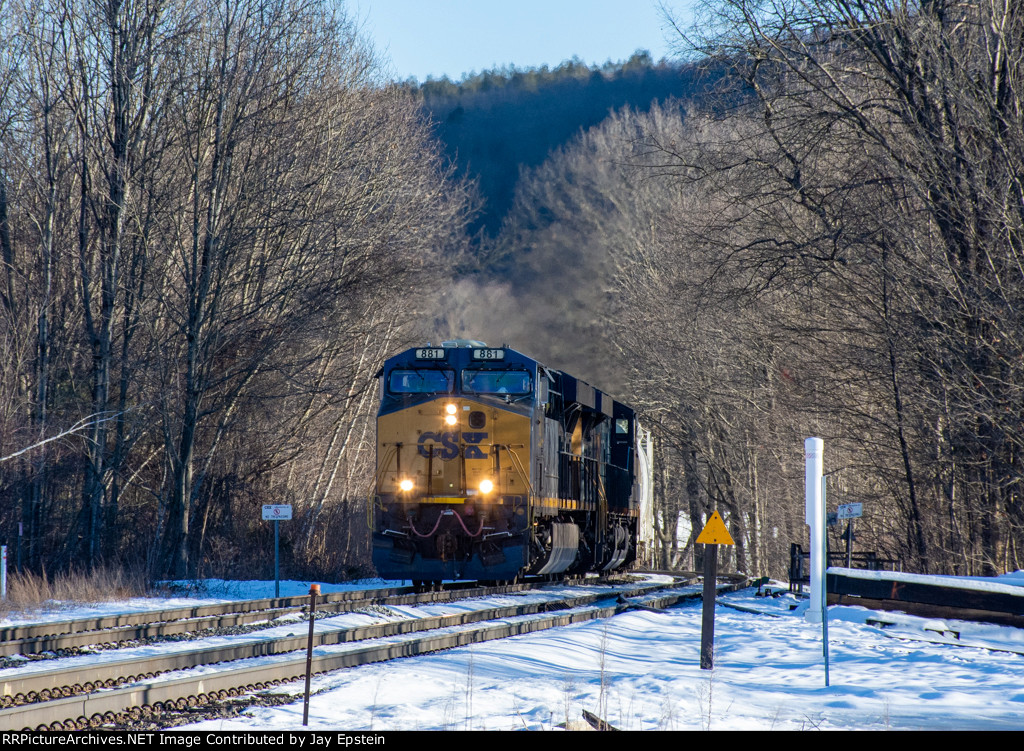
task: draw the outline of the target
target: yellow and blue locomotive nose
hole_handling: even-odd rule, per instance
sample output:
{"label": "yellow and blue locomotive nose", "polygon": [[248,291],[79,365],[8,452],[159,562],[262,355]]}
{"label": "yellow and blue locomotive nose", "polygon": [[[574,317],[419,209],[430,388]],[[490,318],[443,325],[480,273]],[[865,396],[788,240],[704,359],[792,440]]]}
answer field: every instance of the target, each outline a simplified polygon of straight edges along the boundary
{"label": "yellow and blue locomotive nose", "polygon": [[530,417],[468,399],[449,396],[435,399],[378,417],[378,472],[377,495],[383,498],[394,496],[405,502],[464,503],[468,501],[501,501],[505,495],[524,495],[529,484],[528,478],[511,453],[518,448],[522,453],[529,444]]}
{"label": "yellow and blue locomotive nose", "polygon": [[[531,394],[519,394],[517,404],[503,396],[457,393],[460,379],[447,371],[448,360],[429,369],[404,361],[384,370],[382,407],[377,420],[377,469],[374,520],[374,561],[380,575],[392,578],[425,579],[465,578],[512,579],[525,565],[528,540],[529,454],[531,416],[535,408]],[[417,393],[415,389],[429,389],[447,386],[447,393]],[[518,380],[532,385],[531,375]]]}
{"label": "yellow and blue locomotive nose", "polygon": [[381,577],[409,579],[511,579],[522,573],[557,574],[619,568],[633,559],[635,548],[637,509],[632,495],[634,412],[583,382],[508,348],[489,348],[479,342],[446,342],[443,347],[417,347],[388,359],[381,371],[381,405],[378,413],[377,460],[373,514],[374,562]]}

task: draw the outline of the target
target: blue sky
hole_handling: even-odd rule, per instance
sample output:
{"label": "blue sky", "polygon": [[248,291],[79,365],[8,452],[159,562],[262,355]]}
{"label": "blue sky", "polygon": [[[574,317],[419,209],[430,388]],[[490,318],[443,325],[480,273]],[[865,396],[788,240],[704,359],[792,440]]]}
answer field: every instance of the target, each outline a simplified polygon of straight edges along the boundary
{"label": "blue sky", "polygon": [[[520,67],[554,66],[575,55],[590,65],[626,59],[638,49],[648,49],[656,61],[671,54],[671,33],[656,0],[366,0],[348,0],[346,7],[383,59],[389,60],[389,73],[401,81],[413,76],[422,82],[429,75],[460,80],[464,74],[510,64]],[[671,0],[665,3],[683,17],[690,0]]]}

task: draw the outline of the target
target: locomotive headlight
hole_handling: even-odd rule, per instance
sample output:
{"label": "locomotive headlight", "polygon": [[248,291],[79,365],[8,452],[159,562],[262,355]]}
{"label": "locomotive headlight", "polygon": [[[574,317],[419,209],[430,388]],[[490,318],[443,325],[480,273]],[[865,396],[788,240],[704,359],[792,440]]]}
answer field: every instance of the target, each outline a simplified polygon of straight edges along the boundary
{"label": "locomotive headlight", "polygon": [[455,415],[457,411],[457,407],[456,404],[451,403],[446,405],[446,413],[450,415]]}
{"label": "locomotive headlight", "polygon": [[450,414],[445,416],[445,424],[452,426],[456,425],[457,421],[457,417],[453,414]]}
{"label": "locomotive headlight", "polygon": [[412,490],[414,486],[413,480],[409,479],[404,479],[400,481],[399,486],[400,490],[404,492],[408,492]]}
{"label": "locomotive headlight", "polygon": [[479,488],[482,493],[487,494],[491,492],[494,487],[493,482],[489,479],[485,479],[480,483]]}
{"label": "locomotive headlight", "polygon": [[450,403],[445,406],[446,417],[445,415],[445,423],[450,426],[456,425],[457,421],[456,412],[457,414],[457,405],[453,403]]}

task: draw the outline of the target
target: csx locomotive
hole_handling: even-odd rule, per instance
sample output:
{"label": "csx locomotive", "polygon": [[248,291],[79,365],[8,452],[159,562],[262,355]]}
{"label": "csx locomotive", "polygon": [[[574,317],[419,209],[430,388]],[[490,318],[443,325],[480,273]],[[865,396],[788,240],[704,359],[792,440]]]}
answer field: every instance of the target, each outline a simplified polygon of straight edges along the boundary
{"label": "csx locomotive", "polygon": [[636,558],[638,515],[635,444],[635,411],[575,377],[548,367],[508,347],[492,348],[480,342],[460,340],[410,349],[388,359],[379,373],[380,403],[377,420],[377,466],[372,506],[373,560],[380,577],[424,582],[448,579],[515,580],[520,574],[569,575],[623,568]]}

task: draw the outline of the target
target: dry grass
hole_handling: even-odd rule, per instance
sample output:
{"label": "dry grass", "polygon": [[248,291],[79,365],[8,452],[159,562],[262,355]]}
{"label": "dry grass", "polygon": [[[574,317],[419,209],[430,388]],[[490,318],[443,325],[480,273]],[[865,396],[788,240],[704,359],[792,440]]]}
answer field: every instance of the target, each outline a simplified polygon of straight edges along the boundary
{"label": "dry grass", "polygon": [[0,616],[15,612],[34,611],[70,603],[86,603],[145,596],[149,590],[147,579],[142,572],[117,568],[100,568],[88,573],[73,571],[58,574],[52,577],[31,573],[9,574],[7,584],[7,599],[0,602]]}

